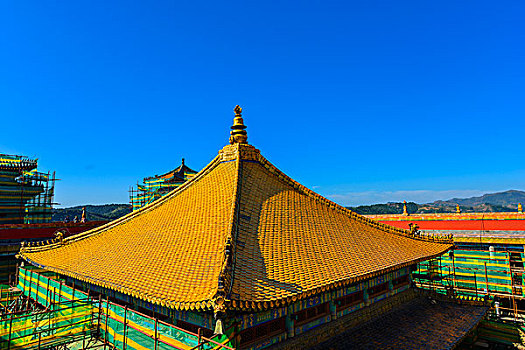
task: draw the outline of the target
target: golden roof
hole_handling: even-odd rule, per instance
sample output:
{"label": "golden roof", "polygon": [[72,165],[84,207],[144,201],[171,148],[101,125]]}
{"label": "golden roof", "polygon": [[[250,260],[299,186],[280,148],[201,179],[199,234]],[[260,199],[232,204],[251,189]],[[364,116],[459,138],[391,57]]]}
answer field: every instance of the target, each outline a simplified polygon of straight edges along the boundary
{"label": "golden roof", "polygon": [[374,276],[442,254],[451,247],[450,241],[431,237],[414,237],[406,230],[394,228],[368,219],[330,201],[292,180],[263,157],[256,148],[246,143],[247,137],[241,120],[231,136],[232,144],[224,147],[210,164],[182,186],[155,202],[104,226],[42,246],[23,247],[20,254],[24,259],[37,266],[162,305],[177,309],[212,309],[219,312],[228,309],[264,309],[285,305],[290,302]]}

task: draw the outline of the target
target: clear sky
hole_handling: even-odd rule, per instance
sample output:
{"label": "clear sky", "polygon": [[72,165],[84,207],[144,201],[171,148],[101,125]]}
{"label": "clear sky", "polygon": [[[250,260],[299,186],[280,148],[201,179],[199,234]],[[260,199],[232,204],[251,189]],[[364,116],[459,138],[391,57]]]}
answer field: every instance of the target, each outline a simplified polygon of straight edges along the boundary
{"label": "clear sky", "polygon": [[297,181],[346,206],[407,199],[422,202],[510,189],[525,189],[524,134],[525,42],[524,1],[257,1],[27,1],[4,1],[0,6],[0,152],[38,157],[41,170],[55,170],[59,179],[55,198],[62,206],[128,202],[128,187],[147,176],[164,172],[178,166],[183,156],[189,166],[197,170],[206,165],[227,142],[235,104],[241,104],[250,142],[260,149],[268,159]]}

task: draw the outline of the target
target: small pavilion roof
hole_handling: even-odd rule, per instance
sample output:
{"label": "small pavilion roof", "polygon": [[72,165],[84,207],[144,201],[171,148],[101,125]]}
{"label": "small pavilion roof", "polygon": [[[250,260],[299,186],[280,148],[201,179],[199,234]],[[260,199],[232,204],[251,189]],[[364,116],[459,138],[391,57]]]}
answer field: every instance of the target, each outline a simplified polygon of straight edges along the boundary
{"label": "small pavilion roof", "polygon": [[381,274],[440,255],[452,247],[451,240],[412,236],[409,231],[384,225],[357,214],[315,193],[288,177],[262,156],[256,148],[248,144],[240,108],[236,108],[236,115],[230,141],[208,165],[190,180],[166,196],[130,214],[98,228],[47,245],[23,247],[20,254],[25,260],[37,266],[171,308],[189,310],[260,310],[272,308]]}
{"label": "small pavilion roof", "polygon": [[174,169],[163,174],[144,178],[144,181],[149,181],[159,179],[167,180],[171,179],[175,179],[183,182],[187,180],[188,175],[193,175],[198,173],[194,170],[185,165],[185,161],[183,157],[181,165]]}

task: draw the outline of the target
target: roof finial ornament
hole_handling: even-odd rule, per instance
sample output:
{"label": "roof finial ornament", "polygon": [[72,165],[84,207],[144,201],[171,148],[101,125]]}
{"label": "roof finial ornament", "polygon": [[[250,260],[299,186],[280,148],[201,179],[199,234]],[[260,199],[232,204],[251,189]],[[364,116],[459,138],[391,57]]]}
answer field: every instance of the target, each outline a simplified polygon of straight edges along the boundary
{"label": "roof finial ornament", "polygon": [[230,133],[231,135],[229,140],[230,144],[239,143],[243,144],[247,144],[247,136],[246,127],[243,122],[242,114],[242,108],[238,105],[234,108],[235,116],[233,126],[231,126],[232,131]]}

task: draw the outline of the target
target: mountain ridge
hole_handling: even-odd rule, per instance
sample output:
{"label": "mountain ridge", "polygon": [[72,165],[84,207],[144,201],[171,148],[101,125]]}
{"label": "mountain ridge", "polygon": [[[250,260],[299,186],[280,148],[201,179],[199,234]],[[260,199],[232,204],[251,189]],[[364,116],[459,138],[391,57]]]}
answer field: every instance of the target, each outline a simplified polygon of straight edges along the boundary
{"label": "mountain ridge", "polygon": [[86,208],[87,221],[111,221],[129,213],[132,211],[130,204],[105,204],[101,205],[83,205],[65,208],[53,208],[52,221],[57,222],[65,221],[67,216],[68,221],[72,221],[76,215],[79,220],[82,214],[82,207]]}
{"label": "mountain ridge", "polygon": [[[440,200],[429,203],[420,204],[412,202],[407,203],[407,211],[414,214],[435,213],[451,213],[456,212],[456,205],[459,205],[462,212],[510,212],[517,211],[517,207],[518,203],[525,203],[525,191],[513,190],[508,190],[502,192],[488,193],[481,196],[477,196],[466,198],[454,198],[447,200]],[[351,207],[348,208],[360,214],[367,215],[392,214],[403,214],[403,203],[387,203],[385,204],[379,204]]]}
{"label": "mountain ridge", "polygon": [[493,205],[506,206],[517,205],[517,203],[521,203],[525,202],[525,192],[517,190],[509,190],[507,191],[484,194],[485,195],[466,198],[453,198],[445,201],[439,200],[428,204],[445,204],[454,205],[458,204],[460,205],[472,206],[484,204],[489,204]]}

